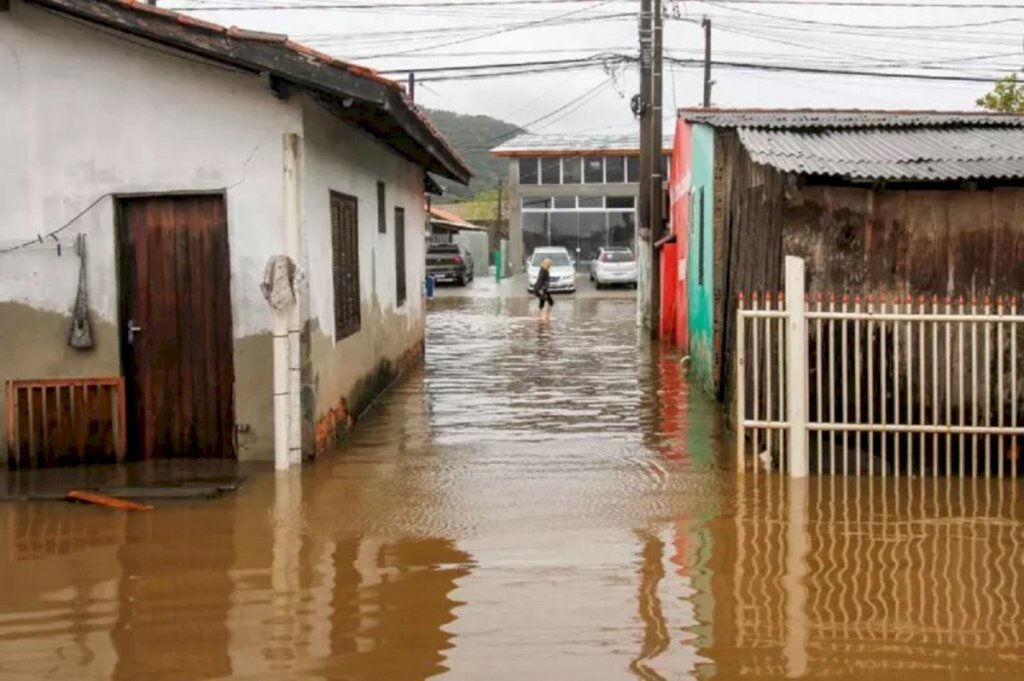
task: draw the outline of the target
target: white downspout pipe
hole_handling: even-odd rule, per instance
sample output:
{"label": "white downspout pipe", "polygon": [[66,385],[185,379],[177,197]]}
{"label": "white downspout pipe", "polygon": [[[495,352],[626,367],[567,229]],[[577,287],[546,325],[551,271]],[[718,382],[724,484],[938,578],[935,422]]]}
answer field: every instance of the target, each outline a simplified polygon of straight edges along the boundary
{"label": "white downspout pipe", "polygon": [[290,464],[289,455],[289,427],[288,352],[288,322],[289,312],[285,310],[273,310],[273,367],[275,469],[280,471],[288,469]]}
{"label": "white downspout pipe", "polygon": [[[287,335],[288,373],[287,382],[288,404],[288,426],[287,433],[288,461],[292,466],[301,464],[301,373],[300,342],[301,322],[300,285],[296,276],[294,290],[295,302],[287,311]],[[301,150],[301,140],[296,133],[286,133],[284,137],[284,218],[286,255],[290,258],[298,272],[302,265],[300,225],[300,179],[299,174]]]}

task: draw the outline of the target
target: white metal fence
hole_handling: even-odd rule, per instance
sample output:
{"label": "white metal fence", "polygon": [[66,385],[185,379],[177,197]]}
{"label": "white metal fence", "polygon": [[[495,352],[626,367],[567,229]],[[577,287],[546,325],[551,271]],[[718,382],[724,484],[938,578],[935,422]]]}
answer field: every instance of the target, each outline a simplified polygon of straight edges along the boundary
{"label": "white metal fence", "polygon": [[810,472],[838,474],[1017,477],[1020,437],[1024,432],[1024,420],[1018,416],[1018,327],[1024,320],[1018,313],[1017,300],[923,300],[897,296],[872,298],[804,296],[802,259],[786,258],[786,295],[756,294],[740,298],[737,314],[735,396],[738,469],[783,470],[798,478]]}

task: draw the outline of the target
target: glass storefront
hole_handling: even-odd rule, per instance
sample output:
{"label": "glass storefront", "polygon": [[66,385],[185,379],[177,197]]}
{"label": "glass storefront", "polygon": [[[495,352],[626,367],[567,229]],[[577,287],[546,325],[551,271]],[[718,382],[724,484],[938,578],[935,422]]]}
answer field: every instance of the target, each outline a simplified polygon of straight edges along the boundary
{"label": "glass storefront", "polygon": [[635,251],[636,234],[635,225],[635,197],[629,196],[593,197],[523,198],[522,203],[522,214],[524,257],[528,257],[535,248],[542,246],[563,246],[577,261],[578,269],[585,272],[601,247],[616,246],[626,246]]}

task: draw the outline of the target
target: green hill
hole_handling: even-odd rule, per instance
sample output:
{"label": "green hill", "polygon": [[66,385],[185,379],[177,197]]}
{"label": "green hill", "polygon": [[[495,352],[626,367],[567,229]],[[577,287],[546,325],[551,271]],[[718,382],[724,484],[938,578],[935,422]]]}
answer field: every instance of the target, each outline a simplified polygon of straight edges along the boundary
{"label": "green hill", "polygon": [[507,180],[508,160],[491,157],[489,150],[517,133],[519,129],[513,124],[484,115],[465,115],[441,110],[423,109],[433,123],[471,167],[474,177],[468,188],[447,180],[439,180],[446,190],[446,198],[466,198],[495,187],[499,180]]}

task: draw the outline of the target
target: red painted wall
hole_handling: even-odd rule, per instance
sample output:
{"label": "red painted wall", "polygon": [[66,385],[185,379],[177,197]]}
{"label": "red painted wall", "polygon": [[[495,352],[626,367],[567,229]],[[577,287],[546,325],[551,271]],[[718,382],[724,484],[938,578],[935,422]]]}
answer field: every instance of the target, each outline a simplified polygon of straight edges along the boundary
{"label": "red painted wall", "polygon": [[670,229],[676,236],[674,254],[675,264],[673,276],[669,278],[663,274],[661,337],[672,341],[684,352],[688,352],[688,296],[687,287],[689,240],[689,219],[691,140],[691,125],[679,118],[676,125],[669,184],[670,206]]}
{"label": "red painted wall", "polygon": [[662,303],[659,336],[662,340],[675,340],[675,330],[677,319],[676,308],[680,299],[676,296],[678,280],[679,263],[676,243],[668,243],[662,247],[660,260],[662,291]]}

